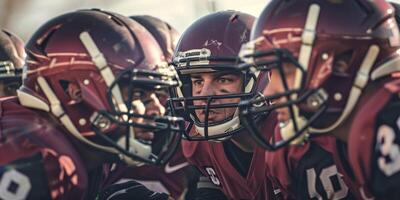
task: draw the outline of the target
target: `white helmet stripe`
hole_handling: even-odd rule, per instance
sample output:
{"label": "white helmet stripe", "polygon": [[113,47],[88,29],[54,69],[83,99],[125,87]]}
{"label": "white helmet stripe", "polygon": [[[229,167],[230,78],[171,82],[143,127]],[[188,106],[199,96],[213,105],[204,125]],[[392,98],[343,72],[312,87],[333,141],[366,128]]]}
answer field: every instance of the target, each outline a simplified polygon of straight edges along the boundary
{"label": "white helmet stripe", "polygon": [[311,132],[316,133],[325,133],[331,131],[341,124],[349,115],[354,108],[358,100],[361,95],[362,91],[368,82],[370,77],[369,74],[371,70],[371,69],[375,62],[377,57],[378,57],[380,50],[378,46],[376,45],[371,45],[366,55],[365,56],[360,68],[357,74],[349,95],[349,98],[341,116],[340,117],[334,124],[329,127],[322,129],[320,129],[310,128]]}
{"label": "white helmet stripe", "polygon": [[[93,62],[99,70],[101,75],[105,81],[108,87],[112,86],[111,85],[115,80],[114,74],[108,65],[106,60],[105,58],[96,45],[89,33],[85,31],[80,34],[80,39],[91,57]],[[112,88],[112,92],[113,98],[116,101],[118,109],[123,112],[127,112],[127,108],[123,101],[122,95],[118,85],[116,85]]]}
{"label": "white helmet stripe", "polygon": [[67,130],[72,134],[78,139],[83,142],[87,144],[100,149],[104,151],[114,153],[119,153],[114,149],[112,148],[99,145],[88,140],[79,132],[72,122],[70,118],[64,111],[59,100],[47,82],[44,78],[40,76],[37,79],[39,86],[47,98],[50,103],[50,106],[52,114],[57,117]]}

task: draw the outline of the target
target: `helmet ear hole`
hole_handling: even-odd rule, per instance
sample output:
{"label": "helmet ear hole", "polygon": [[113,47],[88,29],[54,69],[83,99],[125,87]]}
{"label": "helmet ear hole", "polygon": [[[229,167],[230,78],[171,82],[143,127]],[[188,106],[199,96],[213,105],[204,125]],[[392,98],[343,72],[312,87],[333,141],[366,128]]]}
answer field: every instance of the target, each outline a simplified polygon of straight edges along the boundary
{"label": "helmet ear hole", "polygon": [[59,82],[65,93],[69,98],[71,100],[66,104],[70,105],[74,105],[79,103],[82,102],[82,93],[79,84],[70,81],[64,80],[60,80]]}
{"label": "helmet ear hole", "polygon": [[347,50],[335,56],[333,63],[333,72],[336,74],[343,75],[348,73],[348,69],[349,69],[352,58],[354,54],[354,50]]}

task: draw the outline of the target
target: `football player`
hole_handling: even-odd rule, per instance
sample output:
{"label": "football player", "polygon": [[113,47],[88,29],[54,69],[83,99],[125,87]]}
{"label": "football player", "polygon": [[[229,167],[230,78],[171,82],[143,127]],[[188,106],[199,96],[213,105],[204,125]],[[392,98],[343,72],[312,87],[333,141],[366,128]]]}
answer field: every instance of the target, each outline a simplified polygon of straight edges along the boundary
{"label": "football player", "polygon": [[[249,108],[245,109],[244,115],[272,110],[277,112],[279,124],[274,140],[267,140],[259,136],[261,132],[249,126],[258,142],[267,149],[275,150],[288,144],[293,145],[267,154],[272,176],[278,179],[282,187],[284,196],[303,199],[372,199],[371,191],[376,194],[373,184],[388,196],[384,198],[399,198],[394,195],[399,184],[391,185],[389,175],[395,175],[396,142],[394,120],[398,114],[397,108],[391,107],[389,113],[385,112],[383,104],[390,106],[392,101],[397,102],[396,81],[393,74],[398,70],[398,58],[399,35],[392,7],[383,0],[371,1],[364,0],[354,1],[314,1],[310,0],[292,1],[276,1],[271,2],[262,13],[252,33],[252,41],[245,46],[242,56],[248,64],[241,67],[253,71],[264,70],[271,71],[272,77],[270,84],[264,90],[265,97],[246,102],[249,106],[265,99],[274,101],[271,107],[263,106],[256,109]],[[331,136],[321,136],[317,134],[331,134],[342,141],[337,141]],[[360,179],[361,174],[371,178],[370,174],[377,175],[370,179]],[[384,122],[379,120],[384,116],[393,120]],[[251,120],[247,120],[246,124],[251,125]],[[384,127],[381,133],[379,127]],[[347,146],[350,153],[348,157]]]}
{"label": "football player", "polygon": [[[195,199],[271,199],[275,196],[270,182],[265,175],[266,170],[264,150],[256,145],[240,124],[238,109],[240,101],[257,96],[259,92],[258,88],[263,88],[268,82],[268,76],[263,72],[258,75],[243,73],[236,67],[239,60],[237,56],[242,44],[248,41],[251,28],[255,18],[250,15],[235,11],[221,11],[202,17],[187,28],[179,40],[173,62],[182,82],[182,87],[177,88],[175,96],[171,101],[172,112],[185,118],[187,122],[187,130],[182,143],[183,151],[189,162],[200,170],[203,175],[200,179]],[[272,133],[275,123],[273,115],[258,114],[252,119],[266,122],[264,128],[266,134]]]}
{"label": "football player", "polygon": [[[162,166],[153,165],[149,165],[133,167],[125,165],[117,165],[111,166],[113,170],[110,173],[105,184],[124,181],[131,179],[137,180],[150,189],[154,191],[170,193],[172,197],[177,198],[181,196],[185,189],[188,183],[186,177],[187,173],[191,171],[185,158],[183,155],[180,146],[178,150],[167,164]],[[148,30],[157,41],[163,52],[166,62],[171,63],[172,58],[179,35],[176,29],[175,29],[167,23],[158,18],[147,15],[130,16],[130,18],[138,22]],[[159,96],[160,102],[164,105],[166,105],[166,98],[170,94],[164,93],[162,100]],[[114,188],[115,192],[118,192],[115,186],[109,186]],[[122,187],[121,187],[120,190],[127,189]],[[126,186],[122,184],[118,186]]]}
{"label": "football player", "polygon": [[[158,98],[158,94],[178,86],[179,82],[173,69],[163,65],[163,55],[156,41],[147,30],[134,20],[114,13],[96,9],[76,11],[59,16],[47,22],[37,30],[27,44],[27,62],[23,77],[23,83],[16,96],[1,100],[0,159],[0,199],[94,199],[101,188],[100,184],[108,170],[103,167],[104,163],[123,162],[129,165],[140,165],[144,163],[162,164],[167,162],[179,144],[183,120],[165,114],[165,109]],[[131,192],[135,192],[137,199],[168,199],[168,194],[149,192],[145,187],[129,187]]]}
{"label": "football player", "polygon": [[24,64],[26,55],[24,48],[24,43],[19,37],[12,33],[8,31],[4,30],[0,30],[0,97],[4,96],[8,96],[15,95],[17,90],[21,84],[22,80],[21,81],[22,68]]}
{"label": "football player", "polygon": [[[399,94],[400,90],[399,75],[400,70],[397,63],[400,61],[398,50],[395,51],[383,62],[376,60],[374,64],[374,69],[370,75],[370,82],[367,83],[364,90],[365,94],[361,95],[360,99],[354,114],[350,117],[353,122],[348,135],[347,134],[349,159],[357,180],[359,184],[369,189],[376,199],[400,199],[400,193],[399,153],[400,123],[400,103]],[[399,36],[395,27],[393,27],[393,19],[390,17],[390,21],[386,21],[387,30],[392,32],[393,35],[384,38],[391,39]],[[391,2],[395,12],[395,18],[398,26],[400,23],[400,4]],[[385,51],[392,52],[400,44],[393,44],[387,48],[379,47]],[[385,6],[386,12],[393,13],[393,9]]]}

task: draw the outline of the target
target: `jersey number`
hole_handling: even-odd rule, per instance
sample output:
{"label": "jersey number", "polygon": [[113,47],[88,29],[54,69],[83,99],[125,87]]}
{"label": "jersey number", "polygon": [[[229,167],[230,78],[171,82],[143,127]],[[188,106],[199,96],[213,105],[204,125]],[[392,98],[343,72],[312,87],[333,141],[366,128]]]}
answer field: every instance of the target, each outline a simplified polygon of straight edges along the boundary
{"label": "jersey number", "polygon": [[205,167],[205,169],[211,180],[213,184],[218,185],[216,186],[220,186],[221,183],[220,182],[217,176],[216,177],[216,173],[215,170],[211,167]]}
{"label": "jersey number", "polygon": [[[316,185],[317,179],[318,177],[321,182],[323,187],[323,188],[326,193],[326,197],[329,199],[341,199],[346,197],[348,193],[348,188],[339,174],[335,165],[332,165],[332,166],[322,169],[321,172],[317,178],[317,174],[314,168],[309,169],[306,171],[307,175],[308,191],[310,199],[314,198],[319,199],[324,199],[321,194],[322,193],[318,193]],[[339,183],[340,187],[340,188],[335,189],[331,179],[335,178],[336,177]]]}
{"label": "jersey number", "polygon": [[392,128],[386,125],[379,126],[377,138],[378,147],[380,151],[381,155],[378,159],[378,165],[381,170],[386,176],[390,176],[396,173],[400,170],[400,149],[399,145],[395,143],[396,134]]}
{"label": "jersey number", "polygon": [[13,169],[3,173],[3,174],[0,181],[0,199],[14,199],[16,200],[25,199],[28,195],[31,188],[31,184],[29,178],[23,174]]}

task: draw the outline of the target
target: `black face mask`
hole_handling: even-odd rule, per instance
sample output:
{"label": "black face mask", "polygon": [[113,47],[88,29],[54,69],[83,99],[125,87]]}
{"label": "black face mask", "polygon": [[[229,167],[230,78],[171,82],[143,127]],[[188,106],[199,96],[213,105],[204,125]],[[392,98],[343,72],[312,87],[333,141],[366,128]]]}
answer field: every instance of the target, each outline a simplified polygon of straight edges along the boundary
{"label": "black face mask", "polygon": [[[269,49],[271,50],[260,51],[244,56],[244,59],[248,58],[252,58],[254,63],[240,65],[241,69],[250,73],[256,71],[267,71],[276,70],[278,76],[280,76],[281,83],[268,83],[271,84],[282,84],[283,92],[267,96],[261,96],[241,102],[240,111],[240,119],[244,126],[251,134],[258,144],[267,150],[272,151],[288,145],[296,139],[304,135],[305,131],[326,110],[325,99],[317,90],[311,89],[304,89],[305,81],[305,77],[307,77],[307,73],[290,52],[284,49]],[[278,134],[273,134],[271,138],[266,138],[253,119],[252,116],[261,113],[270,113],[286,107],[289,113],[289,120],[293,126],[293,132],[290,136],[285,138]],[[300,87],[291,89],[287,80],[285,73],[285,67],[288,63],[296,71],[300,70],[301,74]],[[316,98],[319,102],[319,107],[311,113],[306,113],[303,111],[296,111],[302,104],[306,104],[310,98]],[[300,121],[297,116],[299,115],[308,117],[305,123]],[[283,98],[287,101],[276,101]],[[279,126],[284,126],[288,124],[281,124]],[[292,97],[296,95],[296,99]]]}
{"label": "black face mask", "polygon": [[[216,134],[210,134],[210,126],[215,126],[229,122],[236,116],[232,115],[223,120],[212,122],[209,119],[210,113],[211,110],[220,111],[231,108],[238,109],[240,102],[234,103],[214,103],[215,101],[222,100],[227,100],[240,99],[240,101],[251,98],[257,95],[257,93],[253,87],[251,91],[245,91],[245,87],[250,80],[256,82],[256,77],[254,74],[244,73],[238,69],[236,63],[237,58],[219,58],[206,57],[211,64],[199,64],[201,65],[190,64],[192,57],[185,60],[180,58],[179,63],[174,63],[176,69],[183,84],[179,89],[181,91],[179,92],[175,90],[169,103],[171,110],[177,115],[185,118],[188,123],[187,124],[186,131],[184,135],[184,139],[193,141],[216,140],[221,140],[229,137],[242,131],[244,127],[240,127],[234,130],[229,130]],[[228,93],[208,96],[193,96],[192,91],[192,87],[191,74],[206,73],[230,72],[227,74],[235,74],[240,76],[242,81],[240,92],[233,94]],[[204,134],[191,134],[190,131],[195,126],[204,130]],[[204,113],[204,120],[200,120],[195,111],[200,111]],[[201,101],[204,105],[194,105],[196,101]],[[183,67],[182,62],[187,62]]]}
{"label": "black face mask", "polygon": [[[97,136],[102,139],[105,144],[114,148],[119,151],[122,156],[136,161],[153,164],[165,164],[172,156],[179,144],[181,136],[184,131],[184,119],[172,116],[170,113],[162,116],[156,115],[150,115],[137,111],[144,108],[146,102],[142,102],[142,94],[133,94],[135,89],[139,88],[143,91],[151,91],[157,93],[157,91],[169,90],[179,85],[179,82],[176,76],[169,76],[155,71],[133,70],[129,70],[120,74],[110,86],[107,93],[109,105],[112,105],[110,111],[102,110],[92,117],[92,122]],[[117,90],[121,91],[122,87],[126,91],[127,95],[123,95],[123,105],[117,105],[112,91]],[[139,129],[141,133],[152,134],[152,138],[144,139],[138,138]],[[111,133],[104,133],[110,127],[118,127]],[[142,104],[135,104],[134,101],[140,101]]]}

